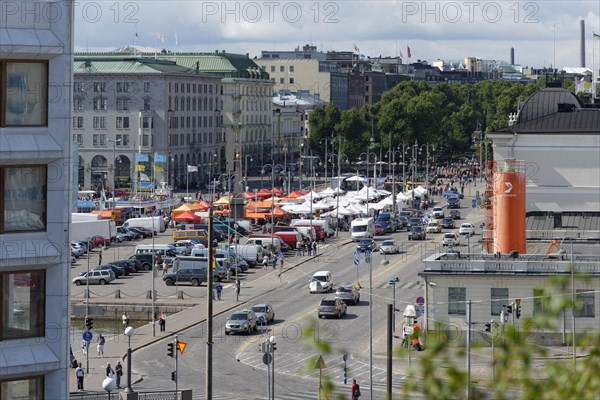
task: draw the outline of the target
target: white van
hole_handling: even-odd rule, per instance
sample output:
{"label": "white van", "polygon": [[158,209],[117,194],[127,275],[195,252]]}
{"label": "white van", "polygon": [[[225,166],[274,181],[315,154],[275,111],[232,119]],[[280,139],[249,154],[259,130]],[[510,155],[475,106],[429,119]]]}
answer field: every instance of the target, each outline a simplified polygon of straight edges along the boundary
{"label": "white van", "polygon": [[256,245],[261,246],[265,249],[272,252],[279,253],[281,250],[281,245],[282,239],[278,236],[274,236],[272,240],[271,237],[250,237],[244,245],[244,246],[249,245]]}
{"label": "white van", "polygon": [[351,233],[351,237],[353,241],[357,241],[363,238],[373,238],[374,234],[374,226],[375,226],[373,218],[360,218],[356,219],[351,222],[351,227],[350,231]]}
{"label": "white van", "polygon": [[168,263],[171,263],[173,259],[177,256],[174,246],[167,244],[156,244],[154,245],[137,245],[135,250],[135,254],[151,254],[154,252],[160,254],[162,258],[167,260]]}
{"label": "white van", "polygon": [[128,227],[140,227],[157,232],[165,232],[166,228],[166,225],[162,216],[156,216],[152,217],[131,218],[125,221],[122,226],[127,228]]}

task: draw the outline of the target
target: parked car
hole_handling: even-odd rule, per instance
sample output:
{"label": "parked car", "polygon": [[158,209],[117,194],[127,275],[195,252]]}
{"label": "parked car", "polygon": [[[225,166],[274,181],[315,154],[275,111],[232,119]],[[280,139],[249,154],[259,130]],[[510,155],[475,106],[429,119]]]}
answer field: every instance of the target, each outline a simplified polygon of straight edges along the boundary
{"label": "parked car", "polygon": [[414,226],[410,228],[408,235],[408,240],[425,240],[426,238],[426,233],[422,226]]}
{"label": "parked car", "polygon": [[127,239],[129,241],[142,238],[141,234],[132,230],[128,228],[124,227],[120,226],[122,227],[117,227],[117,233],[125,235]]}
{"label": "parked car", "polygon": [[122,276],[125,276],[125,271],[123,268],[116,265],[110,264],[104,264],[98,266],[93,269],[96,270],[107,270],[111,271],[114,275],[116,279]]}
{"label": "parked car", "polygon": [[454,220],[461,219],[461,214],[459,210],[455,209],[451,210],[450,209],[448,216]]}
{"label": "parked car", "polygon": [[140,235],[141,235],[142,238],[148,238],[152,237],[153,233],[150,231],[146,230],[143,228],[133,227],[129,227],[128,229]]}
{"label": "parked car", "polygon": [[274,322],[275,318],[273,307],[269,304],[266,304],[257,304],[250,307],[250,310],[254,312],[257,317],[259,322],[264,321],[264,324],[269,324],[270,322]]}
{"label": "parked car", "polygon": [[191,254],[191,251],[193,246],[190,241],[185,240],[181,240],[183,241],[177,241],[171,244],[174,246],[176,254],[186,256]]}
{"label": "parked car", "polygon": [[327,317],[325,316],[336,317],[339,319],[347,313],[347,306],[342,300],[334,298],[323,298],[318,307],[318,318]]}
{"label": "parked car", "polygon": [[432,214],[433,218],[439,219],[444,218],[444,211],[442,207],[433,207],[432,210]]}
{"label": "parked car", "polygon": [[374,229],[374,235],[385,235],[386,231],[386,230],[383,225],[379,224],[375,224]]}
{"label": "parked car", "polygon": [[475,227],[470,223],[462,223],[459,229],[459,234],[463,235],[467,235],[472,236],[475,234]]}
{"label": "parked car", "polygon": [[444,218],[441,222],[441,227],[445,229],[451,229],[455,228],[455,224],[454,219],[450,218]]}
{"label": "parked car", "polygon": [[399,247],[395,242],[394,240],[384,240],[379,248],[381,253],[386,254],[397,254],[399,251]]}
{"label": "parked car", "polygon": [[138,272],[144,269],[144,268],[141,261],[136,259],[130,259],[132,258],[123,260],[121,261],[126,262],[132,265],[134,271],[137,272]]}
{"label": "parked car", "polygon": [[76,257],[72,254],[71,255],[71,265],[73,265],[77,263],[77,261]]}
{"label": "parked car", "polygon": [[110,239],[105,238],[99,235],[95,235],[87,239],[90,243],[93,248],[108,246],[110,246]]}
{"label": "parked car", "polygon": [[167,286],[171,286],[175,284],[189,283],[193,286],[200,286],[202,282],[207,282],[207,275],[206,268],[179,268],[177,272],[173,272],[167,273],[163,276],[163,280]]}
{"label": "parked car", "polygon": [[357,251],[362,252],[369,250],[373,251],[377,246],[376,242],[371,238],[361,238],[356,246]]}
{"label": "parked car", "polygon": [[85,254],[86,251],[85,248],[77,243],[72,243],[70,244],[72,253],[75,257],[79,257]]}
{"label": "parked car", "polygon": [[443,242],[443,246],[458,246],[460,245],[460,241],[459,237],[460,236],[455,233],[447,233],[444,235]]}
{"label": "parked car", "polygon": [[103,285],[111,282],[115,279],[108,270],[92,270],[94,271],[84,272],[83,274],[72,279],[72,283],[78,286],[88,284],[98,284]]}
{"label": "parked car", "polygon": [[127,235],[126,234],[117,232],[117,233],[114,238],[115,238],[118,243],[121,243],[125,241],[129,241],[129,239]]}
{"label": "parked car", "polygon": [[232,333],[245,333],[249,334],[256,331],[258,326],[258,319],[254,311],[245,309],[233,312],[228,318],[225,325],[225,334],[228,335]]}
{"label": "parked car", "polygon": [[345,303],[355,305],[360,302],[360,292],[355,286],[350,284],[346,284],[337,288],[335,295],[335,298],[341,300]]}
{"label": "parked car", "polygon": [[115,266],[123,268],[125,272],[125,276],[127,276],[132,273],[135,273],[135,267],[131,264],[126,261],[118,260],[120,261],[115,261],[111,262],[111,265],[115,265]]}
{"label": "parked car", "polygon": [[152,269],[153,262],[153,258],[152,254],[146,253],[142,253],[144,254],[136,254],[128,258],[131,260],[134,260],[141,263],[141,266],[143,270],[148,271]]}

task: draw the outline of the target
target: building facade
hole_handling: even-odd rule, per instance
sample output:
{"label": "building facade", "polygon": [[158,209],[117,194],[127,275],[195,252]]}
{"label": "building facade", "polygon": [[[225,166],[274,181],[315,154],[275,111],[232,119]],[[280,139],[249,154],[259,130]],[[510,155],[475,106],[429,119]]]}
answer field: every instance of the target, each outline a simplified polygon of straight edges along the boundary
{"label": "building facade", "polygon": [[[79,146],[78,183],[81,189],[118,187],[134,191],[138,182],[149,181],[158,183],[167,182],[170,186],[185,188],[189,183],[208,182],[208,175],[217,171],[222,154],[221,113],[222,107],[220,78],[179,66],[172,61],[139,58],[131,59],[110,57],[104,58],[98,55],[80,55],[75,58],[73,97],[73,139]],[[206,167],[187,175],[187,165]]]}
{"label": "building facade", "polygon": [[[71,192],[73,172],[70,129],[73,38],[73,2],[33,1],[11,3],[12,13],[3,13],[0,29],[0,98],[2,102],[0,117],[0,224],[0,280],[2,305],[0,331],[0,399],[65,399],[69,398],[70,360],[69,354],[70,278],[70,252],[68,226],[71,210]],[[0,2],[0,9],[8,11],[8,2]]]}

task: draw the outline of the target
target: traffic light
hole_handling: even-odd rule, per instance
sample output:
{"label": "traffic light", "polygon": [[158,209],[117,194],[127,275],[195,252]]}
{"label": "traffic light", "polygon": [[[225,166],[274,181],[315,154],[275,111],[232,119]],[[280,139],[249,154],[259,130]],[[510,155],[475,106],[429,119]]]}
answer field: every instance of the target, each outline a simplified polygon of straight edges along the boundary
{"label": "traffic light", "polygon": [[259,343],[259,351],[260,353],[264,353],[268,352],[266,350],[266,341],[265,343],[264,341]]}
{"label": "traffic light", "polygon": [[485,331],[489,333],[491,332],[491,330],[492,324],[490,323],[486,323],[485,326]]}
{"label": "traffic light", "polygon": [[92,330],[93,328],[93,318],[87,317],[85,319],[85,325],[87,330]]}
{"label": "traffic light", "polygon": [[171,380],[176,382],[177,380],[177,373],[176,371],[172,371],[171,374]]}
{"label": "traffic light", "polygon": [[171,342],[172,343],[168,343],[168,356],[171,357],[175,357],[175,343]]}
{"label": "traffic light", "polygon": [[516,307],[516,313],[515,315],[517,319],[519,319],[521,315],[521,307],[522,306],[518,305]]}
{"label": "traffic light", "polygon": [[506,311],[510,314],[512,314],[513,310],[513,306],[512,303],[503,307],[506,307]]}
{"label": "traffic light", "polygon": [[274,342],[270,342],[270,348],[271,352],[274,352],[276,349],[276,343]]}

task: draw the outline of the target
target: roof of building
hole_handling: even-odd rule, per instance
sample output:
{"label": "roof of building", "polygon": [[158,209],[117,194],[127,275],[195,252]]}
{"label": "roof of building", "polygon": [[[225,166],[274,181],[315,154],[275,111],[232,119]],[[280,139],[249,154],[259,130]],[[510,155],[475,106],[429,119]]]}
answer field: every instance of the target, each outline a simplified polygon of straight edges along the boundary
{"label": "roof of building", "polygon": [[519,111],[516,123],[512,125],[496,131],[496,133],[508,132],[515,133],[600,133],[600,108],[584,108],[582,101],[576,95],[565,89],[554,87],[548,87],[538,91],[530,96],[524,103]]}
{"label": "roof of building", "polygon": [[124,58],[120,59],[114,58],[91,58],[76,56],[73,70],[75,74],[80,73],[117,74],[193,74],[197,71],[177,65],[171,61],[137,58]]}
{"label": "roof of building", "polygon": [[223,77],[236,77],[247,78],[268,79],[268,74],[264,72],[246,55],[236,54],[223,52],[207,53],[196,52],[174,53],[165,51],[156,53],[145,53],[127,54],[122,52],[76,53],[75,60],[88,60],[93,61],[98,59],[106,61],[113,60],[138,59],[161,61],[167,61],[192,70],[198,70],[202,72]]}

